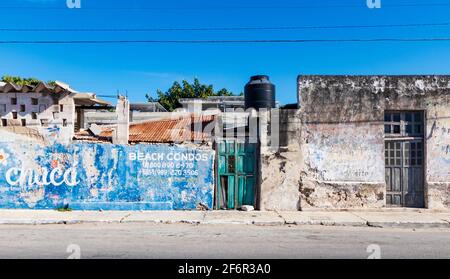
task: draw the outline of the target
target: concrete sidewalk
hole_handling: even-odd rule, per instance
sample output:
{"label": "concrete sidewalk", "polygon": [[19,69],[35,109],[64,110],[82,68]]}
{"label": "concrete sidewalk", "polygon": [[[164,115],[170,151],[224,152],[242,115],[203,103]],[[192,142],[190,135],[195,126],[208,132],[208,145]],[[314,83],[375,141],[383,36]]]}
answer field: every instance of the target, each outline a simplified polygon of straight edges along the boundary
{"label": "concrete sidewalk", "polygon": [[391,210],[371,211],[328,211],[294,212],[265,212],[255,211],[251,212],[233,211],[150,211],[146,212],[136,211],[131,212],[127,211],[79,211],[67,212],[23,210],[0,210],[0,225],[34,225],[57,224],[104,223],[159,223],[172,224],[177,223],[200,224],[231,224],[270,226],[295,225],[352,226],[388,227],[413,228],[450,228],[450,212],[436,212],[424,210],[402,211]]}

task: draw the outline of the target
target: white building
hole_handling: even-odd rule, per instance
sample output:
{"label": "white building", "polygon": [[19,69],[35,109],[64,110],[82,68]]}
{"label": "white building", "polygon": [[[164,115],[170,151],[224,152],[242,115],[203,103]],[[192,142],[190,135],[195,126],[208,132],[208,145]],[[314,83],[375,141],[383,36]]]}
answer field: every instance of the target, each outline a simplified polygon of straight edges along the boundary
{"label": "white building", "polygon": [[245,106],[245,101],[244,96],[211,96],[205,99],[197,98],[185,98],[179,99],[179,102],[183,107],[177,110],[189,112],[199,112],[209,110],[215,110],[224,112],[229,111],[233,111],[237,109],[241,109],[244,110]]}
{"label": "white building", "polygon": [[94,93],[81,93],[74,90],[67,84],[60,82],[50,85],[42,82],[34,86],[25,85],[21,86],[11,83],[2,83],[0,85],[0,104],[1,130],[8,131],[17,134],[38,136],[47,141],[70,142],[75,132],[84,125],[84,110],[89,109],[95,109],[101,106],[109,106],[107,102],[97,99]]}
{"label": "white building", "polygon": [[[141,122],[151,120],[161,119],[166,117],[168,112],[160,103],[156,102],[151,102],[147,103],[130,103],[130,122]],[[117,114],[114,108],[103,110],[94,109],[96,110],[86,110],[84,114],[84,125],[80,128],[88,129],[92,124],[101,125],[113,125],[117,123]]]}

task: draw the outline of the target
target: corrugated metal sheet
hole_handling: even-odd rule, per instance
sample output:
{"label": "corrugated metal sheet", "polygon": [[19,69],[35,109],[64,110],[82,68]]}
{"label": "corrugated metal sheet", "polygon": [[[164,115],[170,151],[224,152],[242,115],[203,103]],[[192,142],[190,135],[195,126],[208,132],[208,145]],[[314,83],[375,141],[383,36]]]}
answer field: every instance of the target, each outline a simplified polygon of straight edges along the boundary
{"label": "corrugated metal sheet", "polygon": [[[210,124],[215,120],[214,116],[191,116],[193,117],[188,117],[173,119],[150,121],[130,125],[129,138],[130,143],[146,142],[149,143],[180,143],[190,141],[204,142],[211,139],[211,135],[205,132],[205,127]],[[100,132],[100,137],[104,138],[108,137],[112,137],[112,128],[105,128],[101,134]]]}
{"label": "corrugated metal sheet", "polygon": [[111,141],[110,137],[105,137],[107,138],[102,137],[98,137],[94,135],[88,131],[83,130],[76,133],[75,134],[73,138],[74,140],[79,141],[83,141],[99,143],[111,143]]}

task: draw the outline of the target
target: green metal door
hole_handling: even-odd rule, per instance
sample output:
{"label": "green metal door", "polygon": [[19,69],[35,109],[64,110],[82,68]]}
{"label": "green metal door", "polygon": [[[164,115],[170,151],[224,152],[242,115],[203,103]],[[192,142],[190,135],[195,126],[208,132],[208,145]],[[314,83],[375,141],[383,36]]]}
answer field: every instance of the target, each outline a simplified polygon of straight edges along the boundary
{"label": "green metal door", "polygon": [[218,151],[218,169],[216,195],[216,208],[221,209],[238,209],[244,205],[256,206],[256,144],[242,143],[231,141],[218,143],[217,149]]}

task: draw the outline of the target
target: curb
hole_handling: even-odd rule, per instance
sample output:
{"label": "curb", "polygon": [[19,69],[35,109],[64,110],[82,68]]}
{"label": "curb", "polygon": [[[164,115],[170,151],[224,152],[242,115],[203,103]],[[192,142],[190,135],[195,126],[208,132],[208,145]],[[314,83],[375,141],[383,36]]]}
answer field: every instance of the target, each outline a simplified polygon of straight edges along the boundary
{"label": "curb", "polygon": [[440,228],[450,228],[450,223],[438,222],[434,223],[406,222],[338,222],[319,221],[299,222],[267,221],[250,220],[246,221],[223,221],[217,220],[213,221],[183,220],[121,220],[123,221],[115,220],[0,220],[0,225],[31,225],[35,226],[42,225],[65,225],[88,224],[153,224],[165,224],[169,225],[174,224],[203,225],[230,225],[263,226],[299,226],[297,227],[306,226],[342,227],[357,227],[386,228],[403,228],[407,229]]}
{"label": "curb", "polygon": [[406,228],[410,229],[433,228],[450,228],[450,223],[439,222],[433,223],[405,222],[370,222],[371,221],[367,222],[367,227],[382,228]]}
{"label": "curb", "polygon": [[284,224],[288,225],[303,226],[308,225],[327,226],[346,227],[364,227],[368,226],[367,222],[362,222],[364,221],[358,222],[344,222],[324,221],[310,221],[300,222],[297,221],[293,222],[287,222]]}
{"label": "curb", "polygon": [[156,211],[151,213],[145,212],[86,212],[56,213],[52,211],[0,211],[0,225],[64,225],[87,224],[169,224],[210,225],[236,225],[259,226],[311,226],[390,228],[405,228],[410,229],[431,228],[450,228],[450,214],[430,213],[401,214],[397,213],[383,214],[359,212],[299,212],[295,211],[247,212],[208,211],[200,212],[195,211],[183,212],[174,212]]}

